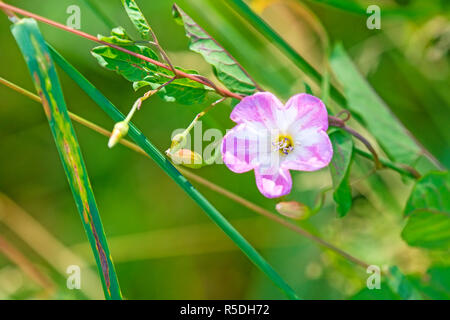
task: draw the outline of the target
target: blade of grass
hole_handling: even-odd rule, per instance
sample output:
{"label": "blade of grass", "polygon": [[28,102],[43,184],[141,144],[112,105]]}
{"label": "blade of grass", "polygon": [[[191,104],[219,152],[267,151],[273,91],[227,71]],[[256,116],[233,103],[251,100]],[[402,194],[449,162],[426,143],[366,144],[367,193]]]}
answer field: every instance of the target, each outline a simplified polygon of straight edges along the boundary
{"label": "blade of grass", "polygon": [[[322,75],[298,53],[275,31],[263,20],[242,0],[226,0],[227,3],[238,12],[239,15],[246,18],[247,21],[267,39],[276,45],[281,50],[313,81],[319,86],[322,84]],[[332,85],[330,85],[330,96],[335,102],[342,106],[346,106],[346,98]]]}
{"label": "blade of grass", "polygon": [[34,19],[21,19],[12,26],[12,32],[25,58],[36,88],[41,98],[44,109],[59,152],[64,169],[86,232],[94,254],[102,281],[103,288],[106,299],[122,299],[117,277],[108,246],[103,228],[79,145],[72,126],[54,65],[47,47]]}
{"label": "blade of grass", "polygon": [[[128,135],[175,181],[205,212],[235,243],[259,269],[267,275],[286,295],[289,299],[298,299],[297,295],[272,267],[232,225],[222,215],[203,195],[192,186],[189,182],[164,156],[144,135],[138,128],[129,122],[129,130]],[[75,81],[86,94],[115,122],[123,121],[125,117],[118,109],[77,70],[60,55],[56,50],[49,46],[52,56],[55,61],[70,78]]]}
{"label": "blade of grass", "polygon": [[86,4],[84,5],[88,6],[91,11],[100,18],[100,20],[110,29],[114,29],[112,28],[116,27],[115,23],[105,14],[103,12],[94,1],[90,0],[81,0]]}

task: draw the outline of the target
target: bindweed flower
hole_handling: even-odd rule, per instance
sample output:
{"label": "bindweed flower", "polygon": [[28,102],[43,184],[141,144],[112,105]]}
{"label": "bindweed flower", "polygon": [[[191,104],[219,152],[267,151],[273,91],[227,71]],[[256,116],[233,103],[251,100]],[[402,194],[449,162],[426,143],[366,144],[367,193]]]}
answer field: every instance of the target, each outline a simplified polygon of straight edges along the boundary
{"label": "bindweed flower", "polygon": [[321,100],[311,95],[305,94],[298,94],[290,98],[284,106],[272,93],[262,92],[244,98],[232,111],[229,118],[238,124],[226,134],[223,140],[221,150],[224,162],[231,171],[238,173],[254,170],[255,174],[257,187],[263,195],[269,198],[275,198],[288,194],[292,187],[292,180],[289,170],[308,171],[315,171],[327,166],[331,160],[333,153],[331,142],[326,132],[328,128],[328,114],[325,106]]}

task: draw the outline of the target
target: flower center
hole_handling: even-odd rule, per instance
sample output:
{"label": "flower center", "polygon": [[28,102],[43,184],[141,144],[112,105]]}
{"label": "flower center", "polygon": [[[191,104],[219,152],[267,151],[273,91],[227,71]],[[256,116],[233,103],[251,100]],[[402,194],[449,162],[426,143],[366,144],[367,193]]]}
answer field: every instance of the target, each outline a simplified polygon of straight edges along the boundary
{"label": "flower center", "polygon": [[294,149],[294,145],[293,141],[291,137],[287,135],[280,135],[276,141],[271,144],[276,148],[275,151],[279,151],[282,154],[287,155]]}

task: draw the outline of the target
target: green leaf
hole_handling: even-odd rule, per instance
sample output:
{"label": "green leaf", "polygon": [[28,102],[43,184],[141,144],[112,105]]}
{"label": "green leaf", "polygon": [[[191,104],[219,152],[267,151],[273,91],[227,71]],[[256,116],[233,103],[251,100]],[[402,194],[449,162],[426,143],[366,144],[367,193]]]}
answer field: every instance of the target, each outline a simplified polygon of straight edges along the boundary
{"label": "green leaf", "polygon": [[409,216],[408,221],[402,232],[402,237],[409,245],[435,249],[450,249],[450,174],[447,172],[432,172],[419,179],[413,189],[405,209],[405,215]]}
{"label": "green leaf", "polygon": [[343,86],[348,100],[348,108],[359,116],[366,125],[370,133],[372,133],[380,145],[392,160],[398,162],[413,165],[422,153],[421,149],[409,134],[404,127],[392,113],[359,72],[354,64],[341,45],[337,45],[333,50],[330,60],[331,66],[337,78]]}
{"label": "green leaf", "polygon": [[402,299],[407,300],[419,300],[423,299],[422,296],[412,282],[400,271],[398,267],[394,266],[389,269],[389,277],[388,275],[387,283],[392,291],[399,295]]}
{"label": "green leaf", "polygon": [[175,20],[185,28],[186,35],[190,40],[189,49],[200,54],[201,54],[206,61],[213,66],[213,70],[217,78],[230,90],[241,94],[250,95],[256,92],[256,84],[236,60],[214,39],[204,30],[190,17],[181,9],[177,5],[173,5],[173,13]]}
{"label": "green leaf", "polygon": [[[264,258],[255,249],[228,221],[197,189],[193,187],[190,183],[145,136],[137,127],[131,122],[128,134],[132,140],[144,150],[149,157],[154,160],[157,165],[183,189],[205,212],[239,248],[252,262],[256,266],[277,286],[280,288],[289,299],[300,299],[295,292],[281,277]],[[77,70],[71,65],[58,53],[51,47],[53,57],[58,65],[75,81],[102,110],[106,112],[111,119],[115,122],[123,121],[125,117],[116,107]]]}
{"label": "green leaf", "polygon": [[[96,58],[100,65],[121,75],[127,80],[133,83],[133,88],[136,90],[146,86],[156,89],[168,81],[174,76],[173,72],[164,68],[156,66],[151,63],[138,58],[108,46],[100,46],[93,49],[91,53]],[[203,102],[209,90],[202,84],[187,78],[179,78],[162,88],[157,94],[167,102],[176,102],[188,105],[199,104]],[[124,47],[128,50],[141,54],[154,60],[158,60],[156,53],[149,47],[137,45],[130,39],[123,28],[119,27],[112,30],[110,37],[99,36],[99,39],[106,42]],[[197,74],[197,72],[190,70],[184,70],[178,67],[176,68],[191,74]]]}
{"label": "green leaf", "polygon": [[[100,46],[92,49],[91,53],[97,60],[100,65],[121,75],[127,80],[132,82],[142,80],[146,77],[153,76],[151,77],[160,78],[157,73],[162,71],[162,68],[156,66],[148,62],[108,46]],[[127,50],[143,55],[154,60],[158,60],[158,57],[152,49],[144,46],[134,45],[122,28],[114,28],[111,37],[98,36],[100,40],[116,45],[125,46]]]}
{"label": "green leaf", "polygon": [[47,46],[38,28],[36,21],[32,19],[23,19],[12,26],[12,32],[25,58],[37,91],[41,99],[67,178],[94,255],[102,282],[104,293],[107,299],[122,299],[117,277],[95,200],[94,195],[76,136],[70,120],[63,94],[57,74]]}
{"label": "green leaf", "polygon": [[352,204],[352,193],[349,182],[349,174],[353,151],[353,140],[349,134],[340,130],[336,130],[329,135],[334,151],[330,166],[330,171],[332,179],[334,191],[333,197],[336,204],[336,210],[340,218],[346,215],[350,209]]}
{"label": "green leaf", "polygon": [[139,8],[137,4],[134,0],[122,0],[122,3],[125,9],[128,16],[140,34],[143,39],[147,39],[151,30],[151,29],[146,19]]}

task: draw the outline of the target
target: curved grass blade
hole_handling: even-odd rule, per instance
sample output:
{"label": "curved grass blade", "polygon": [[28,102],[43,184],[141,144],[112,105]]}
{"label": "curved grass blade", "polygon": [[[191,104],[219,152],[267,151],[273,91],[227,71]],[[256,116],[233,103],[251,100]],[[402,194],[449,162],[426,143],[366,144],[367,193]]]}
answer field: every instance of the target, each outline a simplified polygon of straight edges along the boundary
{"label": "curved grass blade", "polygon": [[[143,134],[137,127],[130,122],[129,135],[158,165],[162,169],[199,205],[205,212],[225,233],[258,268],[267,275],[270,280],[282,290],[289,299],[300,299],[295,292],[280,276],[272,267],[252,246],[204,196],[196,189],[191,184],[164,156]],[[123,121],[125,117],[117,108],[76,69],[71,65],[57,52],[53,48],[49,46],[54,60],[72,80],[74,80],[99,107],[115,122]]]}
{"label": "curved grass blade", "polygon": [[[322,84],[322,77],[320,73],[299,54],[275,31],[263,20],[242,0],[225,0],[240,15],[268,40],[273,43],[291,59],[293,63],[309,77],[319,86]],[[330,97],[342,106],[346,106],[346,100],[342,94],[332,85],[330,87]]]}
{"label": "curved grass blade", "polygon": [[173,14],[176,21],[185,28],[186,35],[190,40],[189,49],[200,54],[201,54],[206,61],[213,66],[214,72],[218,79],[233,92],[249,95],[260,89],[256,83],[231,54],[226,51],[225,49],[178,6],[174,3],[173,8]]}
{"label": "curved grass blade", "polygon": [[71,123],[57,74],[48,49],[35,21],[31,19],[23,19],[12,26],[12,32],[25,58],[36,88],[42,100],[43,107],[47,117],[58,149],[65,172],[86,232],[93,251],[102,282],[104,292],[106,299],[122,299],[117,277],[93,193],[77,139]]}

